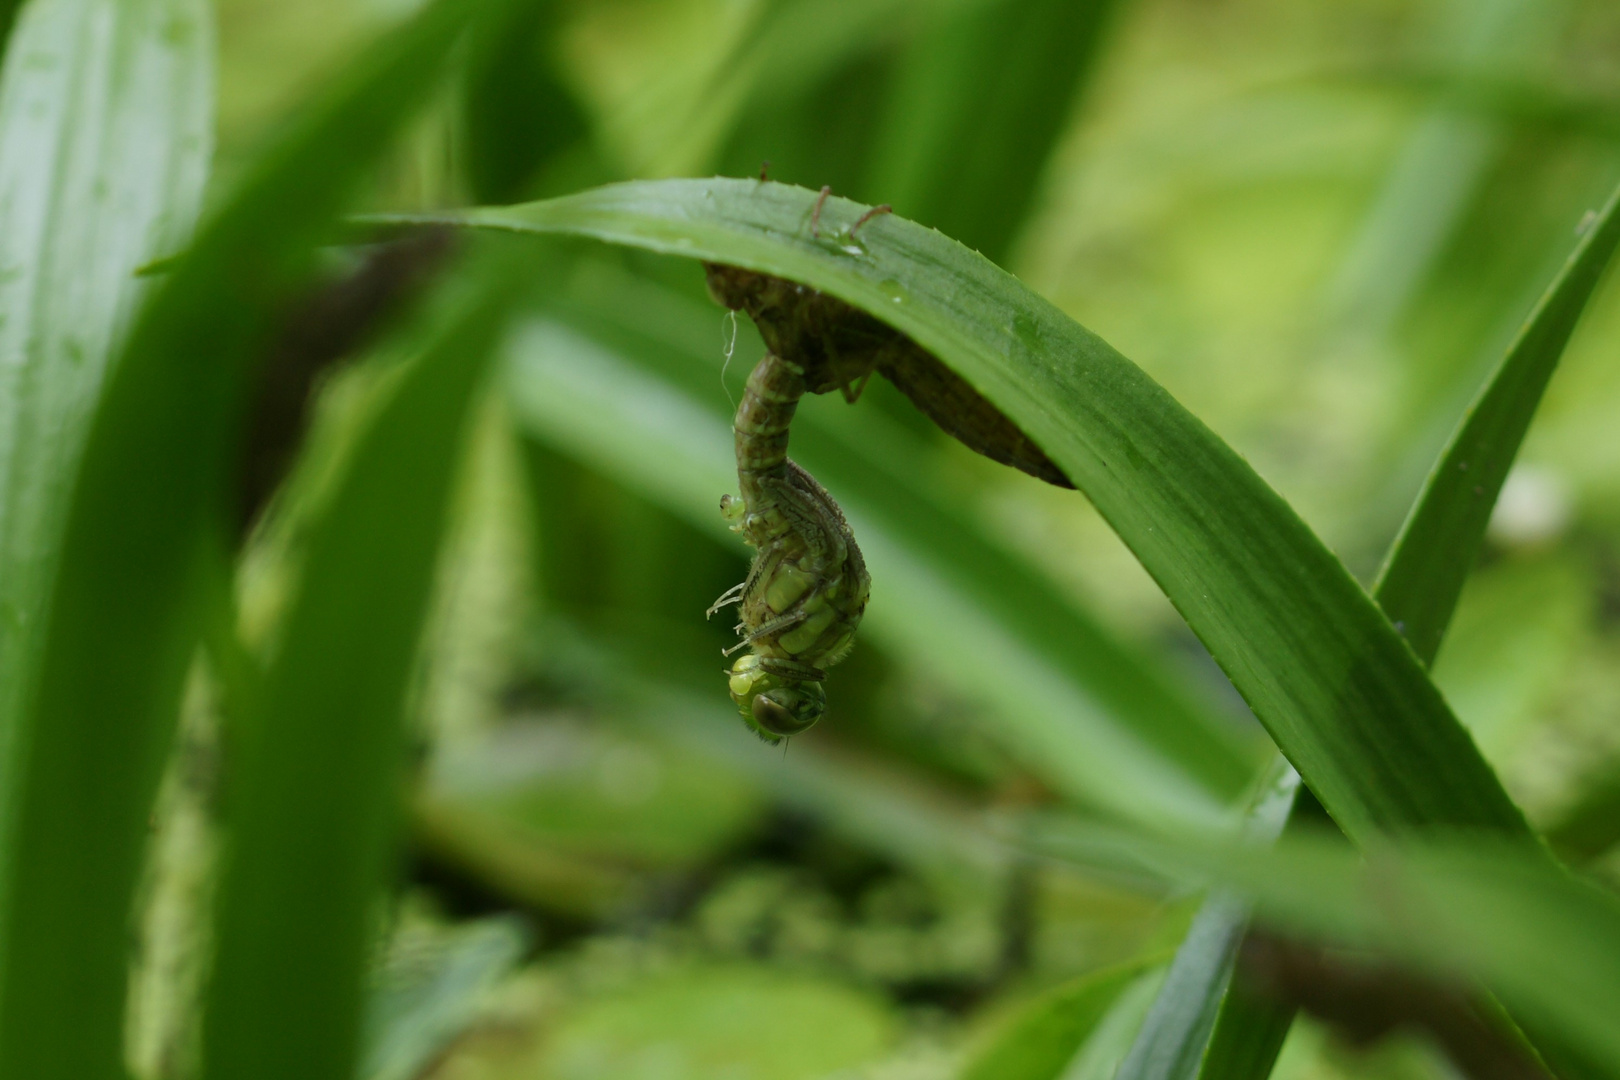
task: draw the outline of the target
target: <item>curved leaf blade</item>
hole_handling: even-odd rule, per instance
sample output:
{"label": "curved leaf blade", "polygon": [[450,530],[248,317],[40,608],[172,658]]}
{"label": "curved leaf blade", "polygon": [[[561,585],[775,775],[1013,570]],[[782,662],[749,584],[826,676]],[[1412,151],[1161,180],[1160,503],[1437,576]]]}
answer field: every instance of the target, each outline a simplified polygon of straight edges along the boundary
{"label": "curved leaf blade", "polygon": [[1388,831],[1437,826],[1527,831],[1521,815],[1409,650],[1358,584],[1285,503],[1243,460],[1132,363],[988,261],[930,230],[891,216],[875,219],[854,243],[846,232],[865,208],[838,199],[827,202],[818,239],[808,228],[814,193],[775,184],[718,179],[622,184],[522,207],[478,209],[414,219],[523,231],[570,233],[690,257],[733,263],[807,283],[879,316],[942,358],[1031,435],[1085,492],[1175,604],[1341,827],[1360,840]]}

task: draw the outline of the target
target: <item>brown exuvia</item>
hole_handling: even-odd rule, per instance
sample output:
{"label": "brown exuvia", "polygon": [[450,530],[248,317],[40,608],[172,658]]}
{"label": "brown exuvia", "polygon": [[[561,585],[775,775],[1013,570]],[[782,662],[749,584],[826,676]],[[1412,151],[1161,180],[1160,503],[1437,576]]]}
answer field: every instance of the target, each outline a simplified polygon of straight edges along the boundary
{"label": "brown exuvia", "polygon": [[806,393],[824,393],[839,389],[852,400],[873,370],[882,374],[938,426],[974,451],[1060,487],[1073,488],[1072,482],[1027,435],[961,377],[909,337],[866,312],[811,287],[766,274],[729,265],[705,263],[709,292],[719,304],[751,316],[770,353],[789,361],[803,371]]}

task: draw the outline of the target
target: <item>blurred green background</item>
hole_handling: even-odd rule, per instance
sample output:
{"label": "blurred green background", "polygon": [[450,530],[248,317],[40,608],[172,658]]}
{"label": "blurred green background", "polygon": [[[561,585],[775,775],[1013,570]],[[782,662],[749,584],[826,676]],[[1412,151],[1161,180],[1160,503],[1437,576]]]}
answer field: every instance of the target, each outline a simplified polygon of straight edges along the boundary
{"label": "blurred green background", "polygon": [[[1019,1006],[1066,979],[1122,963],[1150,972],[1177,946],[1195,902],[1014,858],[989,838],[1000,819],[1052,805],[1103,818],[1214,819],[1229,813],[1266,760],[1265,737],[1174,611],[1085,500],[977,458],[940,435],[885,384],[851,408],[835,398],[806,402],[793,448],[845,506],[875,568],[871,608],[856,654],[829,679],[829,718],[784,749],[757,744],[731,714],[719,668],[728,630],[701,612],[746,571],[746,552],[714,510],[730,483],[728,414],[761,344],[707,299],[695,264],[591,248],[570,254],[565,285],[511,337],[468,458],[414,699],[417,740],[408,874],[374,978],[367,1077],[566,1080],[953,1078]],[[894,208],[985,252],[1143,367],[1255,465],[1363,581],[1369,581],[1447,433],[1620,171],[1620,6],[1587,0],[574,0],[470,43],[498,59],[437,98],[369,198],[377,209],[516,202],[620,178],[758,174]],[[1535,421],[1434,674],[1525,812],[1612,880],[1620,786],[1620,294],[1597,296]],[[165,791],[140,933],[130,1057],[142,1076],[169,1076],[188,1060],[219,771],[219,740],[205,687],[196,689]],[[362,44],[413,8],[409,0],[221,0],[217,188]],[[288,569],[374,378],[363,364],[326,380],[308,449],[250,541],[239,580],[248,636],[273,635]],[[1302,1020],[1278,1065],[1278,1077],[1443,1077],[1447,1066],[1415,1039],[1353,1054]],[[1135,720],[1169,708],[1204,739],[1169,747]],[[1152,992],[1145,983],[1116,1006],[1119,1054]],[[1054,731],[1095,733],[1096,755],[1050,754]],[[1106,1044],[1066,1075],[1110,1075]]]}

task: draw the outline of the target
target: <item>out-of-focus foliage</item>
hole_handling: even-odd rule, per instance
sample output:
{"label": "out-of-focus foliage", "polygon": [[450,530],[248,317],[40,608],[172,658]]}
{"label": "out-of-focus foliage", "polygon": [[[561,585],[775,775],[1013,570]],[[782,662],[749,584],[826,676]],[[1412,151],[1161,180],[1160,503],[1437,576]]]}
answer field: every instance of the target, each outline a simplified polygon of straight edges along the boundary
{"label": "out-of-focus foliage", "polygon": [[[1193,1075],[1252,902],[1288,931],[1388,951],[1439,979],[1486,979],[1540,1049],[1619,1076],[1569,935],[1612,949],[1612,897],[1518,857],[1408,850],[1360,869],[1297,820],[1280,853],[1220,857],[1247,805],[1293,798],[1236,683],[1270,726],[1317,723],[1266,696],[1311,672],[1233,658],[1282,656],[1256,616],[1228,640],[1207,629],[1254,595],[1234,576],[1215,611],[1165,567],[1214,565],[1197,549],[1154,560],[1148,530],[1192,542],[1164,489],[1123,490],[1100,508],[1167,506],[1130,538],[1233,676],[1232,684],[1090,501],[971,455],[878,379],[853,408],[832,394],[801,406],[791,450],[845,507],[873,566],[873,601],[855,653],[828,679],[828,718],[784,748],[763,747],[736,721],[720,670],[730,621],[701,613],[746,572],[745,551],[714,508],[735,483],[728,420],[761,342],[707,299],[697,264],[600,244],[523,241],[432,256],[418,286],[354,302],[386,247],[338,229],[341,211],[421,212],[549,198],[615,180],[761,175],[893,210],[983,253],[1138,365],[1239,453],[1369,588],[1447,438],[1620,176],[1620,10],[1604,0],[494,0],[217,0],[211,11],[177,0],[25,0],[0,78],[0,360],[13,391],[0,406],[0,616],[0,942],[0,1071],[34,1063],[60,1042],[106,1071],[121,1024],[130,1074],[164,1080],[309,1064],[310,1074],[451,1080],[920,1080]],[[1368,602],[1351,619],[1422,722],[1461,719],[1481,754],[1378,760],[1397,740],[1349,748],[1322,793],[1355,839],[1430,818],[1514,827],[1518,808],[1576,874],[1620,888],[1620,293],[1600,283],[1548,389],[1513,463],[1432,672],[1445,705]],[[289,475],[239,538],[227,518],[237,430],[255,432],[273,385],[242,382],[142,443],[129,434],[201,386],[193,374],[292,364],[339,341],[288,393],[311,414],[285,431]],[[1452,1065],[1421,1030],[1352,1053],[1343,1017],[1297,1021],[1263,1003],[1231,1024],[1287,1036],[1274,1076],[1445,1078]],[[126,549],[102,520],[163,551],[188,592],[156,596],[164,615],[100,668],[71,650],[159,580],[110,573]],[[49,705],[91,688],[106,708],[77,729],[29,729],[45,636],[54,633]],[[89,897],[45,910],[79,872],[46,844],[59,817],[107,848]],[[1471,915],[1433,936],[1378,903],[1380,880]],[[96,957],[96,992],[63,1011],[73,961],[51,969],[57,941]],[[1064,820],[1066,861],[1013,842],[1033,816]],[[160,787],[152,757],[189,657],[184,706]],[[744,215],[725,189],[716,208],[668,214],[675,232]],[[1393,776],[1430,801],[1408,821],[1376,801]],[[1173,1069],[1138,1032],[1193,1032]],[[124,908],[143,857],[124,1007]],[[1319,715],[1355,717],[1354,702],[1317,685]],[[961,344],[988,318],[975,299],[958,304]],[[1481,793],[1489,813],[1448,816],[1455,792]],[[1308,773],[1319,744],[1278,738]],[[50,610],[65,535],[68,603]],[[1050,421],[1084,442],[1078,407]],[[121,363],[130,388],[97,396]]]}

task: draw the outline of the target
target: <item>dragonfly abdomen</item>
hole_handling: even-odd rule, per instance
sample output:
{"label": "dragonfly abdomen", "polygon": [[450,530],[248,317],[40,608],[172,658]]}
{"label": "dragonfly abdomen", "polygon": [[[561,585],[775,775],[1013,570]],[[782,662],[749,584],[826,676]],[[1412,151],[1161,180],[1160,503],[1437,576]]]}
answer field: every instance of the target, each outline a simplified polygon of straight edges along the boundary
{"label": "dragonfly abdomen", "polygon": [[787,457],[791,421],[806,387],[802,369],[770,352],[753,369],[733,424],[741,498],[724,497],[721,510],[757,550],[747,579],[720,599],[710,612],[736,602],[740,613],[738,646],[728,652],[751,650],[732,665],[730,691],[745,720],[762,737],[773,742],[813,725],[825,709],[824,669],[847,655],[867,600],[870,579],[845,517],[824,488]]}
{"label": "dragonfly abdomen", "polygon": [[785,476],[791,423],[799,401],[805,393],[805,382],[801,371],[794,365],[768,352],[751,372],[734,420],[735,449],[743,500],[750,509],[766,497],[761,485],[764,478]]}

